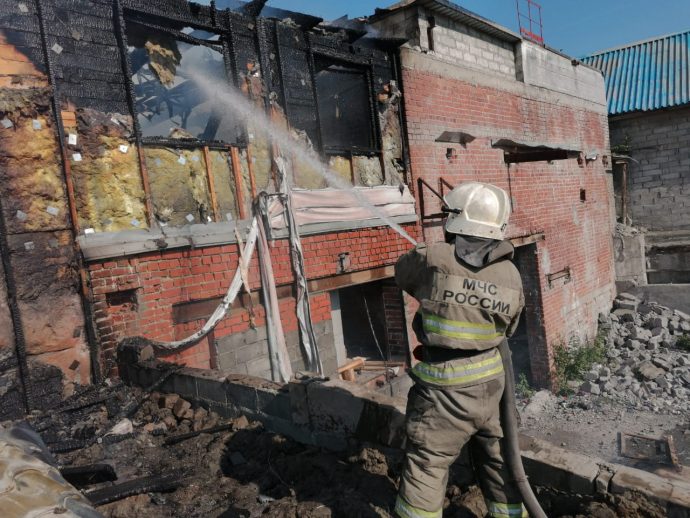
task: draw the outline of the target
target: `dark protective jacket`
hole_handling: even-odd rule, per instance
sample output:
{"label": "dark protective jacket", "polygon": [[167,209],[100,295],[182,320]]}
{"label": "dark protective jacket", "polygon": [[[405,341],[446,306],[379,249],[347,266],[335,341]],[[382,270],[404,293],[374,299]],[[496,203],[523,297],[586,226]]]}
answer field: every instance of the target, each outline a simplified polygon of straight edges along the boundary
{"label": "dark protective jacket", "polygon": [[[412,374],[424,382],[436,385],[464,385],[483,382],[503,374],[500,357],[496,348],[504,338],[513,334],[524,306],[524,298],[521,279],[518,271],[511,261],[514,250],[511,242],[503,241],[483,246],[479,251],[484,254],[477,262],[477,254],[463,260],[456,251],[468,253],[465,249],[450,243],[421,244],[400,258],[394,268],[397,285],[420,302],[420,308],[415,321],[415,330],[421,343],[426,346],[424,360],[413,369]],[[479,265],[473,267],[469,262]]]}

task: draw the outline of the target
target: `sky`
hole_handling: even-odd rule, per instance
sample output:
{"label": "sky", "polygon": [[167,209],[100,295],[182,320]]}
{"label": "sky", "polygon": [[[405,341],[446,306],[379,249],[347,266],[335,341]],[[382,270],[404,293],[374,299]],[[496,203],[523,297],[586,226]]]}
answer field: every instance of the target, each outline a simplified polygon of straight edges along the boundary
{"label": "sky", "polygon": [[[690,0],[541,0],[544,40],[547,45],[574,57],[580,58],[595,52],[658,36],[690,29]],[[350,0],[346,1],[310,0],[269,0],[269,6],[311,14],[330,20],[337,18],[345,14],[354,17],[372,14],[375,8],[388,6],[397,0]],[[518,33],[516,0],[454,0],[457,4]]]}

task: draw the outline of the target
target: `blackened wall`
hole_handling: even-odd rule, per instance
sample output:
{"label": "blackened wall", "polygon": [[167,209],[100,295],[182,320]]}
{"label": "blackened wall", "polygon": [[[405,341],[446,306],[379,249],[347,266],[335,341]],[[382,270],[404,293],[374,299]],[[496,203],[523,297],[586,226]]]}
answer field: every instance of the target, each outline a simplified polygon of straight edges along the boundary
{"label": "blackened wall", "polygon": [[[179,338],[172,317],[173,305],[221,296],[227,285],[217,268],[225,272],[237,257],[235,245],[193,250],[161,250],[135,257],[94,261],[84,269],[73,237],[86,231],[123,231],[148,228],[155,220],[145,178],[146,160],[131,103],[122,27],[134,18],[164,27],[170,25],[198,27],[224,35],[229,78],[261,105],[273,101],[277,115],[305,134],[317,150],[321,147],[311,61],[317,55],[366,67],[371,91],[379,95],[395,76],[393,54],[369,41],[352,44],[347,34],[252,17],[177,0],[28,0],[21,2],[0,0],[0,120],[11,120],[12,127],[0,126],[0,188],[10,239],[3,253],[11,255],[12,273],[25,281],[18,291],[24,299],[23,318],[29,330],[45,330],[30,338],[31,353],[58,367],[74,381],[89,381],[89,360],[95,360],[108,373],[113,350],[119,340],[134,333],[165,339]],[[310,279],[334,275],[337,255],[345,250],[358,254],[352,269],[366,270],[392,264],[407,244],[389,229],[346,233],[347,242],[326,234],[313,239],[333,246],[318,246],[306,251]],[[378,149],[391,150],[385,171],[402,163],[400,132],[395,120],[399,112],[373,94],[370,105]],[[182,361],[208,367],[211,355],[208,341],[185,353]],[[224,334],[245,332],[249,326],[244,314],[238,322],[226,323]],[[247,174],[250,143],[240,141],[243,174]],[[102,208],[106,202],[125,209],[117,221]],[[82,286],[94,319],[85,318],[80,297]],[[92,319],[96,335],[88,350],[87,325]],[[69,143],[69,134],[75,135],[77,144]],[[381,142],[392,135],[398,142]],[[291,282],[287,271],[282,282]],[[386,124],[385,136],[378,124]],[[252,200],[245,198],[247,212]],[[183,332],[193,332],[191,323]]]}

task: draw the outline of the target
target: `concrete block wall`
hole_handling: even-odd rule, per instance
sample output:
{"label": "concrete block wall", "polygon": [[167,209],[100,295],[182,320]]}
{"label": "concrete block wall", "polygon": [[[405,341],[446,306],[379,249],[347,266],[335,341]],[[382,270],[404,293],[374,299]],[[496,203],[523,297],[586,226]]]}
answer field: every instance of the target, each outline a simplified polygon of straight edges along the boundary
{"label": "concrete block wall", "polygon": [[[581,342],[596,336],[598,312],[608,311],[615,292],[612,240],[614,220],[612,180],[601,159],[580,164],[576,159],[506,165],[502,150],[492,148],[492,142],[502,138],[539,143],[556,147],[565,143],[578,150],[609,150],[606,105],[514,81],[497,80],[496,76],[452,65],[434,56],[404,49],[402,53],[403,81],[413,180],[420,177],[436,187],[441,177],[454,185],[470,179],[493,183],[509,192],[514,207],[507,236],[514,237],[544,233],[545,239],[537,243],[538,276],[542,302],[539,316],[525,314],[525,318],[541,318],[547,344],[539,359],[534,359],[533,378],[538,385],[549,386],[554,345],[577,337]],[[435,142],[444,131],[464,131],[476,137],[465,146]],[[423,238],[427,241],[443,240],[441,220],[423,225]],[[425,190],[424,200],[428,213],[439,212],[438,198]],[[547,276],[570,269],[571,277],[550,283]],[[455,148],[456,158],[447,159],[448,147]]]}
{"label": "concrete block wall", "polygon": [[[268,344],[266,336],[266,325],[242,332],[235,333],[216,340],[217,364],[220,371],[244,374],[270,379],[271,373]],[[325,375],[331,375],[336,373],[338,365],[334,344],[333,325],[331,320],[324,320],[314,324],[314,330]],[[300,344],[300,337],[297,328],[284,333],[293,372],[305,371],[305,364]]]}
{"label": "concrete block wall", "polygon": [[387,17],[385,24],[374,24],[376,35],[382,37],[403,37],[407,40],[407,44],[411,46],[419,46],[421,38],[419,20],[421,9],[415,7],[408,9],[401,9]]}
{"label": "concrete block wall", "polygon": [[517,56],[518,79],[530,85],[545,88],[602,105],[606,104],[605,92],[603,88],[603,78],[600,71],[589,67],[578,61],[554,52],[539,45],[523,40],[519,45]]}
{"label": "concrete block wall", "polygon": [[614,248],[615,258],[616,280],[620,287],[631,286],[643,286],[647,284],[647,275],[645,241],[645,236],[643,233],[627,234],[619,232],[614,237]]}
{"label": "concrete block wall", "polygon": [[667,110],[612,117],[610,121],[611,141],[612,146],[626,144],[630,146],[630,154],[637,162],[629,166],[628,195],[628,210],[633,226],[646,228],[650,230],[679,230],[690,229],[690,108],[675,108]]}
{"label": "concrete block wall", "polygon": [[[435,26],[432,30],[433,38],[433,54],[440,59],[455,64],[507,76],[513,79],[516,77],[516,62],[514,45],[478,31],[462,23],[438,15],[434,15]],[[420,46],[424,49],[431,49],[431,43],[428,38],[429,18],[432,13],[422,13],[419,19]]]}

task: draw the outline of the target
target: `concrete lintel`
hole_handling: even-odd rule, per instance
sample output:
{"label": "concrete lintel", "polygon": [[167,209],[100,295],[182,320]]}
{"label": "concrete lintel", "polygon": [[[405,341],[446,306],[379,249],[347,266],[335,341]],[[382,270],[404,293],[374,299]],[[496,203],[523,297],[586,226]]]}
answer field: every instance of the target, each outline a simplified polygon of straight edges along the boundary
{"label": "concrete lintel", "polygon": [[521,236],[510,238],[509,239],[514,246],[517,247],[524,246],[536,243],[545,240],[545,235],[542,231],[542,233],[537,233]]}
{"label": "concrete lintel", "polygon": [[[234,232],[236,227],[245,232],[248,227],[249,221],[201,224],[167,229],[136,230],[117,232],[105,232],[78,236],[77,240],[86,260],[91,262],[146,253],[182,248],[199,248],[237,243]],[[364,220],[308,224],[300,226],[300,235],[305,236],[367,228],[387,226],[386,222],[379,218],[373,218]],[[418,219],[416,214],[390,217],[393,222],[400,224],[416,223]],[[279,239],[287,238],[288,234],[286,229],[272,231],[272,238]]]}

